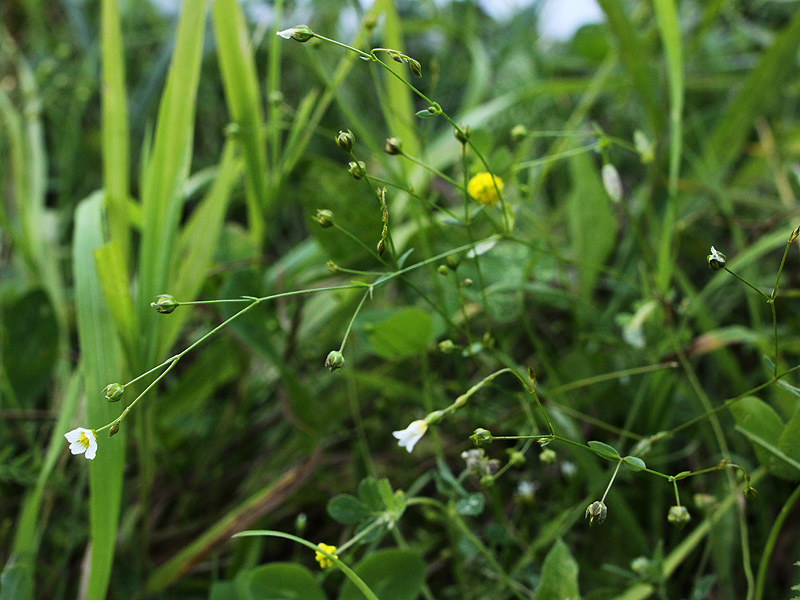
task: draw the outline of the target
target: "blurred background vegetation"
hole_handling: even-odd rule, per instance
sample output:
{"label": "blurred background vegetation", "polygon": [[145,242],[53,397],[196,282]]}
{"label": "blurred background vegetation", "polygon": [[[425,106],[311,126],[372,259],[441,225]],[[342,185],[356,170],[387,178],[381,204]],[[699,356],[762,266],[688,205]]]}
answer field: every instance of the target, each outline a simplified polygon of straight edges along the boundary
{"label": "blurred background vegetation", "polygon": [[[332,598],[343,584],[342,574],[316,569],[313,553],[284,539],[230,537],[245,529],[274,529],[341,546],[358,524],[325,507],[338,494],[355,494],[364,478],[384,478],[410,496],[433,498],[449,511],[408,508],[392,531],[341,556],[349,565],[394,546],[424,560],[426,585],[394,598],[562,598],[542,563],[549,554],[585,598],[790,598],[800,556],[795,503],[800,472],[800,419],[796,373],[773,377],[796,366],[800,357],[798,249],[790,248],[777,300],[778,358],[769,304],[728,274],[707,269],[709,246],[726,253],[732,270],[770,294],[787,240],[797,224],[800,163],[798,60],[800,9],[794,0],[599,0],[602,19],[561,40],[539,35],[539,2],[497,19],[475,2],[329,0],[281,3],[191,0],[170,8],[133,0],[7,0],[0,5],[0,291],[2,350],[0,408],[0,598],[256,598],[258,566],[281,560],[309,567]],[[343,290],[266,301],[191,352],[141,401],[112,440],[101,433],[97,460],[70,457],[62,434],[77,426],[98,428],[110,421],[150,382],[133,384],[120,405],[107,403],[99,392],[108,382],[128,382],[204,336],[240,305],[200,305],[157,316],[148,305],[156,293],[170,293],[180,301],[258,296],[375,279],[325,267],[384,272],[392,269],[337,229],[322,229],[312,220],[317,208],[333,210],[336,222],[373,249],[381,233],[381,213],[369,186],[347,175],[348,158],[333,141],[342,128],[355,132],[355,154],[380,186],[387,180],[391,233],[407,266],[497,233],[501,209],[474,210],[471,228],[431,207],[465,214],[463,193],[452,183],[483,170],[476,148],[503,180],[514,232],[476,259],[461,252],[444,278],[433,261],[374,291],[355,321],[341,372],[324,370],[325,356],[338,347],[364,292]],[[755,474],[758,498],[744,503],[740,480],[728,469],[684,480],[679,488],[693,520],[680,530],[665,519],[674,497],[671,483],[646,473],[624,473],[610,490],[606,523],[590,528],[583,520],[585,506],[602,495],[614,465],[579,447],[553,443],[555,462],[541,463],[538,446],[496,441],[485,453],[505,466],[514,447],[527,459],[487,485],[466,471],[462,456],[477,426],[501,436],[532,433],[517,382],[500,378],[428,434],[409,456],[390,434],[446,405],[488,374],[502,367],[535,371],[539,394],[558,433],[575,441],[601,440],[667,474],[706,469],[728,459]],[[327,43],[284,41],[274,33],[299,23],[358,48],[394,47],[421,62],[423,79],[398,71],[472,132],[466,156],[445,119],[413,116],[428,105],[383,70]],[[620,173],[625,195],[617,204],[607,196],[599,172],[606,162]],[[411,160],[382,152],[389,136],[400,137]],[[653,371],[619,377],[612,374],[649,365]],[[437,344],[449,338],[458,349],[447,354]]]}

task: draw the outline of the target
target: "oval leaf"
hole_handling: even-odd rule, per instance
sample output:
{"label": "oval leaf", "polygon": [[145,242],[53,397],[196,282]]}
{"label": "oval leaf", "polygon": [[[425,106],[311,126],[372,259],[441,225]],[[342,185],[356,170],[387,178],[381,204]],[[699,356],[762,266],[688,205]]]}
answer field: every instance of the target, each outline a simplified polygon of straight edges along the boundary
{"label": "oval leaf", "polygon": [[646,469],[646,465],[644,461],[638,457],[632,456],[627,456],[623,459],[624,461],[624,465],[628,470],[637,471]]}
{"label": "oval leaf", "polygon": [[621,458],[619,454],[614,448],[609,445],[602,442],[593,440],[588,442],[588,446],[598,455],[604,458],[610,459],[612,460]]}
{"label": "oval leaf", "polygon": [[333,498],[328,502],[327,509],[328,514],[335,520],[344,524],[356,524],[372,516],[372,514],[368,507],[359,499],[349,494],[342,494]]}
{"label": "oval leaf", "polygon": [[308,568],[294,563],[282,563],[278,562],[257,567],[252,570],[242,586],[246,591],[249,598],[258,599],[268,598],[272,600],[327,600],[325,595],[314,575]]}
{"label": "oval leaf", "polygon": [[431,345],[433,338],[434,322],[432,316],[425,310],[410,307],[399,310],[383,321],[372,323],[368,336],[369,342],[376,354],[385,358],[396,359],[403,359],[422,353]]}
{"label": "oval leaf", "polygon": [[[388,549],[374,553],[360,562],[354,569],[380,600],[414,600],[419,594],[425,580],[426,567],[424,563],[418,554],[409,550],[395,549]],[[364,594],[348,579],[344,584],[339,595],[339,600],[365,600]]]}

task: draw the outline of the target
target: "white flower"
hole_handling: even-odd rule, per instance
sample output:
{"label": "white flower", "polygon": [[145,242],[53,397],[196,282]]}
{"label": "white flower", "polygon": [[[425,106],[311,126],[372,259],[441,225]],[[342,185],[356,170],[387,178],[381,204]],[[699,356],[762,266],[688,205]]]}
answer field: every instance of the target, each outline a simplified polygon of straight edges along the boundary
{"label": "white flower", "polygon": [[73,455],[84,453],[86,458],[90,460],[95,458],[97,450],[97,442],[94,430],[82,428],[79,427],[65,434],[65,437],[70,444],[69,449]]}
{"label": "white flower", "polygon": [[428,428],[428,423],[423,420],[415,420],[406,429],[393,432],[393,436],[399,440],[399,447],[405,447],[410,454],[416,444],[424,435]]}

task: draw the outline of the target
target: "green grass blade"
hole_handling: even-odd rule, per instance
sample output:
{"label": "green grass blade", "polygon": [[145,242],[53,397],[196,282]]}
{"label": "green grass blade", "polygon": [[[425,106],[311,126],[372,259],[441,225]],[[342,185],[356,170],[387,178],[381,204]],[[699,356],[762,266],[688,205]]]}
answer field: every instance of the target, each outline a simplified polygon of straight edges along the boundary
{"label": "green grass blade", "polygon": [[636,32],[625,8],[620,0],[597,0],[606,16],[607,22],[610,30],[616,40],[620,60],[625,68],[630,74],[633,86],[642,101],[651,128],[655,131],[660,131],[662,119],[653,89],[651,73],[648,68],[648,62],[644,59],[647,55],[643,44]]}
{"label": "green grass blade", "polygon": [[[236,143],[230,140],[225,146],[214,184],[195,210],[180,235],[179,248],[176,255],[179,259],[175,273],[174,284],[170,286],[169,292],[182,301],[194,300],[205,280],[205,274],[212,262],[224,221],[233,187],[241,170],[241,163],[236,157]],[[161,351],[167,352],[190,314],[191,310],[179,310],[172,314],[165,324]]]}
{"label": "green grass blade", "polygon": [[267,174],[267,164],[263,124],[264,118],[253,51],[250,45],[247,28],[242,10],[237,0],[213,0],[212,14],[219,61],[222,74],[227,105],[231,118],[238,128],[235,138],[239,141],[245,161],[245,174],[248,215],[248,224],[255,247],[260,247],[264,236],[264,215],[269,212],[271,201],[268,193]]}
{"label": "green grass blade", "polygon": [[[387,137],[395,136],[403,141],[404,150],[413,156],[419,156],[420,146],[416,133],[416,118],[410,89],[402,82],[389,74],[385,74],[385,91],[381,105],[388,128]],[[386,47],[403,52],[403,42],[402,23],[393,1],[387,0],[379,1],[375,3],[379,10],[385,11],[384,33],[383,42]],[[406,80],[417,79],[410,71],[407,66],[390,61],[389,65]]]}
{"label": "green grass blade", "polygon": [[129,132],[121,29],[118,0],[102,0],[101,12],[102,88],[102,127],[103,175],[108,224],[110,239],[118,241],[124,262],[127,268],[130,242],[129,220],[127,216],[127,201],[129,193]]}
{"label": "green grass blade", "polygon": [[795,68],[795,57],[800,45],[800,11],[797,11],[792,19],[782,32],[775,38],[771,46],[762,53],[759,62],[748,74],[738,92],[729,103],[711,136],[710,144],[705,157],[705,164],[716,166],[721,178],[724,176],[750,136],[755,119],[769,110],[781,96],[773,91],[783,89],[789,75]]}
{"label": "green grass blade", "polygon": [[683,129],[684,82],[683,71],[682,46],[676,6],[673,0],[655,0],[655,6],[658,19],[658,25],[666,55],[670,102],[669,119],[670,142],[669,163],[669,196],[660,240],[658,270],[658,282],[660,291],[665,294],[671,280],[674,263],[671,257],[672,251],[673,229],[676,217],[678,181],[682,151]]}
{"label": "green grass blade", "polygon": [[[75,231],[73,253],[73,268],[75,279],[76,314],[87,409],[87,422],[76,424],[94,429],[108,423],[120,414],[120,405],[107,402],[102,397],[101,391],[107,384],[117,380],[123,375],[122,359],[117,336],[102,290],[95,266],[95,251],[104,245],[102,196],[98,192],[78,205],[75,217]],[[124,425],[113,439],[100,435],[97,457],[88,464],[81,457],[74,457],[70,468],[90,468],[90,531],[91,553],[85,599],[90,600],[103,600],[106,596],[111,575],[120,509],[124,468],[126,431]]]}
{"label": "green grass blade", "polygon": [[176,235],[183,206],[181,193],[188,170],[192,149],[196,93],[199,80],[203,38],[208,0],[198,0],[184,3],[178,25],[175,49],[161,102],[152,150],[149,154],[142,192],[142,232],[140,256],[140,281],[137,306],[140,312],[140,329],[147,332],[149,349],[144,360],[149,363],[155,359],[154,354],[158,344],[159,316],[150,309],[149,304],[153,297],[167,289],[170,278],[169,268],[176,249]]}

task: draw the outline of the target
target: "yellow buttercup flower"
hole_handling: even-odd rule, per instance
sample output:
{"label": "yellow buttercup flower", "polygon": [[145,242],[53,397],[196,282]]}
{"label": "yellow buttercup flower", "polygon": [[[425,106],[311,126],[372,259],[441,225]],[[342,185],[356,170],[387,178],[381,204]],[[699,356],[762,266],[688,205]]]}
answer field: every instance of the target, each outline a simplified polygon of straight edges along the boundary
{"label": "yellow buttercup flower", "polygon": [[[315,554],[315,558],[320,565],[323,569],[327,568],[332,567],[334,563],[327,555],[322,552],[317,551]],[[335,546],[329,545],[322,543],[316,544],[320,549],[338,559],[338,557],[335,553],[337,548]]]}
{"label": "yellow buttercup flower", "polygon": [[504,185],[502,179],[487,172],[481,172],[472,177],[468,183],[467,190],[470,196],[483,205],[493,205],[497,203],[499,199],[498,191],[502,192]]}

